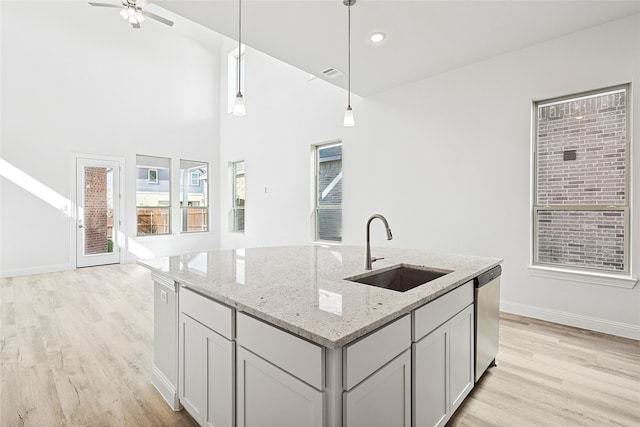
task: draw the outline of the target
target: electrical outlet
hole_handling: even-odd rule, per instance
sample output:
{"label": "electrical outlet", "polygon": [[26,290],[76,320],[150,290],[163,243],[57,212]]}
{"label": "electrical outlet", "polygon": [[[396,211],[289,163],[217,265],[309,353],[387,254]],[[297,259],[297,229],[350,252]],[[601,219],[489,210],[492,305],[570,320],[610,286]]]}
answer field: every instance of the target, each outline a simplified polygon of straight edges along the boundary
{"label": "electrical outlet", "polygon": [[168,295],[167,291],[163,290],[161,290],[160,293],[160,298],[163,303],[167,304],[168,302]]}

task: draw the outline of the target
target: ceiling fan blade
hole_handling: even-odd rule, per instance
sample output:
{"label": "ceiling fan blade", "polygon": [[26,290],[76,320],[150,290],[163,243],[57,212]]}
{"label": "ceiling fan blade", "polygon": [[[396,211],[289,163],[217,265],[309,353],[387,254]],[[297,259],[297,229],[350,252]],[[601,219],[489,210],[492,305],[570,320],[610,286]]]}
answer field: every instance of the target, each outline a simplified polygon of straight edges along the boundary
{"label": "ceiling fan blade", "polygon": [[139,29],[140,28],[140,24],[138,23],[133,23],[135,24],[131,24],[131,27],[135,29]]}
{"label": "ceiling fan blade", "polygon": [[88,2],[89,4],[93,6],[104,7],[121,8],[123,7],[122,4],[114,4],[104,3]]}
{"label": "ceiling fan blade", "polygon": [[153,19],[166,25],[171,26],[175,23],[172,23],[174,22],[167,19],[150,12],[143,10],[141,13],[151,19]]}

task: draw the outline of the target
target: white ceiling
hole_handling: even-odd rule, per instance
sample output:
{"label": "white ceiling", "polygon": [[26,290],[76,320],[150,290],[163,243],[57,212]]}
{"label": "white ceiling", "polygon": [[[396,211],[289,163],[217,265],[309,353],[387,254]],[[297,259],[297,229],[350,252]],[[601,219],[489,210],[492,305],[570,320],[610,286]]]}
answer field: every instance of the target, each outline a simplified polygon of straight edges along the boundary
{"label": "white ceiling", "polygon": [[[579,1],[517,1],[399,1],[358,0],[352,8],[352,92],[366,96],[551,39],[640,12],[640,1]],[[321,75],[321,70],[332,66],[347,73],[347,7],[339,0],[303,0],[291,1],[243,0],[243,43],[346,89],[346,75],[331,80]],[[235,40],[238,33],[238,0],[169,1],[156,2],[156,4]],[[384,31],[388,38],[377,47],[367,37],[375,31]]]}

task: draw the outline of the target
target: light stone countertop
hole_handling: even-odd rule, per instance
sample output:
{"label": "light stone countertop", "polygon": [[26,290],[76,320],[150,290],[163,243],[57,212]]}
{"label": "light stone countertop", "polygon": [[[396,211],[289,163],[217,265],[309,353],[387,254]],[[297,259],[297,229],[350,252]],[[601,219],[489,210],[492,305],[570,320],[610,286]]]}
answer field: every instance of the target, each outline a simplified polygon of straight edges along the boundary
{"label": "light stone countertop", "polygon": [[406,292],[399,292],[344,280],[346,278],[368,273],[364,268],[365,247],[315,245],[286,247],[269,247],[231,250],[213,250],[141,261],[139,264],[186,287],[318,344],[333,349],[341,347],[453,289],[501,263],[501,259],[435,253],[416,250],[377,247],[372,249],[372,256],[386,258],[373,263],[374,271],[387,269],[399,263],[454,271]]}

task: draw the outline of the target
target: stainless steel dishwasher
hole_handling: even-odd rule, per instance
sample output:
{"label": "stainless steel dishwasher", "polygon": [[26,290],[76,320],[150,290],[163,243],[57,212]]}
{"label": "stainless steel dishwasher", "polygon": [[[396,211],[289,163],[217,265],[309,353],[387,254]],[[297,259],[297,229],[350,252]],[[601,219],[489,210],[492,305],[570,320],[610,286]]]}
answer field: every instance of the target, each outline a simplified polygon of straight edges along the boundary
{"label": "stainless steel dishwasher", "polygon": [[475,317],[475,382],[477,382],[485,371],[491,366],[495,366],[495,359],[498,352],[499,336],[499,317],[500,295],[500,283],[501,267],[499,265],[481,274],[474,279],[475,291],[475,303],[474,307]]}

